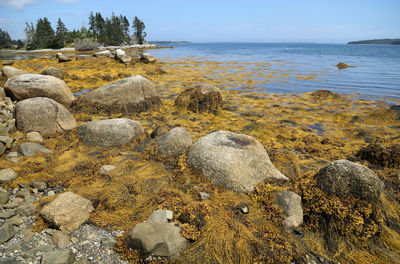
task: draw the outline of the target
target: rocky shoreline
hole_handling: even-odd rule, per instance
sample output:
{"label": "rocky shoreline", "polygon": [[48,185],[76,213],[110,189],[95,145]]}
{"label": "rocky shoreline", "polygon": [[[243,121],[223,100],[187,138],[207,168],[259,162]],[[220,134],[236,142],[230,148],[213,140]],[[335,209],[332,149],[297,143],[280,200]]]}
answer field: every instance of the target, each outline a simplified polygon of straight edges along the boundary
{"label": "rocky shoreline", "polygon": [[[0,89],[0,181],[2,185],[0,192],[0,263],[132,263],[199,262],[212,263],[216,261],[244,263],[342,263],[356,258],[340,247],[347,242],[361,257],[383,259],[382,263],[392,263],[400,253],[394,241],[399,237],[396,222],[400,201],[395,193],[399,186],[398,173],[400,162],[397,132],[400,125],[400,114],[397,109],[367,101],[356,102],[326,90],[300,96],[243,94],[218,88],[229,83],[210,84],[199,78],[208,79],[208,72],[201,78],[196,63],[192,69],[184,62],[159,63],[157,58],[145,53],[131,54],[117,49],[101,51],[90,55],[66,56],[60,53],[55,57],[15,62],[17,68],[6,66],[2,68],[4,89]],[[324,125],[312,126],[321,113],[325,119]],[[192,76],[187,83],[175,84],[183,76]],[[384,134],[376,121],[376,116],[385,123]],[[71,92],[79,92],[88,88],[87,92],[75,98]],[[383,147],[376,154],[374,144]],[[95,71],[94,75],[88,75],[85,71]]]}

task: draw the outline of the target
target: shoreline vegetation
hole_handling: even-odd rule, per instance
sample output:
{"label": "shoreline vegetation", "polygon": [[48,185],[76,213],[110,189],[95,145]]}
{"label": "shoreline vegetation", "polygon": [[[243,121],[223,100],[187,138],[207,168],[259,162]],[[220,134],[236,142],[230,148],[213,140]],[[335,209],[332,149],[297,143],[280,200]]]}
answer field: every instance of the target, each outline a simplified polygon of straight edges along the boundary
{"label": "shoreline vegetation", "polygon": [[[109,50],[90,57],[71,50],[66,59],[61,55],[13,61],[14,70],[2,67],[3,74],[21,74],[8,79],[2,75],[0,82],[6,93],[2,95],[1,120],[4,150],[0,159],[0,167],[9,169],[5,174],[15,176],[2,179],[2,193],[7,193],[1,221],[8,235],[2,242],[3,256],[34,261],[51,257],[37,248],[45,244],[50,252],[61,250],[71,258],[112,263],[330,263],[396,263],[400,256],[400,136],[400,108],[381,101],[359,99],[325,90],[301,94],[277,94],[234,88],[256,86],[260,80],[275,81],[290,75],[312,80],[316,76],[301,76],[294,72],[274,70],[269,63],[250,63],[207,61],[194,57],[157,59],[144,53],[127,53],[117,49],[113,54]],[[27,87],[20,95],[25,97],[30,90],[27,83],[37,80],[53,80],[68,100],[61,101],[52,91],[43,96],[56,99],[19,97],[18,88]],[[40,119],[28,108],[24,116],[21,109],[26,104],[34,108],[52,102]],[[11,211],[20,212],[23,204],[26,213],[17,224],[10,224]],[[57,228],[63,230],[68,242],[60,247]],[[30,156],[26,149],[37,142],[42,149]],[[29,126],[41,131],[42,140],[33,139]],[[108,250],[103,247],[104,233],[111,237]],[[48,212],[60,213],[58,220],[52,220]],[[72,209],[76,219],[63,219]],[[257,179],[259,173],[276,177]],[[269,70],[267,74],[258,73],[257,67]],[[146,235],[149,230],[157,230],[150,238]],[[59,76],[55,80],[40,74]],[[99,232],[85,233],[88,228]],[[21,84],[12,89],[12,82]],[[31,97],[38,96],[34,88]],[[23,235],[30,232],[30,239]]]}

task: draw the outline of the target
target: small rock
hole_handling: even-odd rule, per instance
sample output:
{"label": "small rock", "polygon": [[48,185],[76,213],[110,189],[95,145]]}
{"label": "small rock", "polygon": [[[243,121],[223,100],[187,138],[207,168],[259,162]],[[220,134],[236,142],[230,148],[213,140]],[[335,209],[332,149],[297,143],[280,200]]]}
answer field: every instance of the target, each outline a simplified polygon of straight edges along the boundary
{"label": "small rock", "polygon": [[7,160],[9,160],[13,158],[17,158],[19,156],[18,152],[14,151],[13,152],[9,152],[7,156],[6,157]]}
{"label": "small rock", "polygon": [[155,63],[157,62],[157,58],[147,53],[144,53],[140,54],[140,59],[145,63]]}
{"label": "small rock", "polygon": [[8,192],[8,191],[0,187],[0,205],[2,205],[6,203],[7,203],[9,197]]}
{"label": "small rock", "polygon": [[51,190],[47,192],[47,196],[54,196],[55,194],[56,193],[52,190]]}
{"label": "small rock", "polygon": [[211,198],[209,194],[205,192],[200,192],[199,194],[199,198],[202,200],[210,200],[210,198]]}
{"label": "small rock", "polygon": [[36,211],[36,205],[32,204],[34,203],[27,202],[25,202],[16,208],[16,212],[22,216],[29,216],[35,213]]}
{"label": "small rock", "polygon": [[0,170],[0,183],[6,183],[12,181],[17,177],[17,173],[14,170],[10,168],[8,168]]}
{"label": "small rock", "polygon": [[150,216],[147,221],[148,222],[162,223],[166,223],[173,220],[173,212],[169,210],[155,210]]}
{"label": "small rock", "polygon": [[16,214],[15,210],[6,210],[0,213],[0,219],[8,219],[16,215]]}
{"label": "small rock", "polygon": [[223,106],[223,102],[220,90],[218,87],[208,84],[202,84],[191,87],[185,90],[179,94],[175,101],[175,106],[180,110],[189,110],[193,112],[198,112],[202,113],[205,112],[214,113],[219,110]]}
{"label": "small rock", "polygon": [[79,242],[79,239],[76,237],[71,237],[71,242],[75,244]]}
{"label": "small rock", "polygon": [[57,58],[59,62],[66,62],[71,61],[71,58],[68,57],[61,53],[57,53],[56,55],[56,59]]}
{"label": "small rock", "polygon": [[[28,256],[35,257],[40,254],[45,252],[49,252],[53,250],[53,248],[51,246],[47,245],[42,241],[39,241],[39,246],[34,248],[30,249],[26,252]],[[43,245],[40,245],[41,244]]]}
{"label": "small rock", "polygon": [[105,249],[111,249],[115,247],[117,243],[117,241],[113,238],[115,237],[110,236],[106,236],[101,239],[101,247]]}
{"label": "small rock", "polygon": [[34,156],[38,151],[44,153],[53,153],[52,151],[41,145],[37,143],[24,143],[19,147],[18,152],[24,156]]}
{"label": "small rock", "polygon": [[40,213],[46,221],[51,223],[55,225],[61,229],[66,231],[71,232],[79,228],[80,225],[89,219],[89,215],[94,209],[90,201],[82,197],[71,192],[66,192],[59,195],[55,200],[48,204],[44,206]]}
{"label": "small rock", "polygon": [[16,226],[20,226],[20,225],[24,224],[24,220],[20,215],[16,215],[12,217],[7,220],[7,223],[9,223]]}
{"label": "small rock", "polygon": [[117,166],[109,165],[103,165],[100,169],[100,173],[102,174],[106,174],[111,171],[115,169],[116,167]]}
{"label": "small rock", "polygon": [[47,183],[42,181],[32,181],[30,184],[30,185],[32,188],[36,188],[39,191],[44,191],[47,187]]}
{"label": "small rock", "polygon": [[303,223],[303,212],[302,208],[301,197],[297,194],[293,192],[285,191],[280,191],[275,194],[276,199],[276,203],[284,212],[285,219],[283,223],[284,227],[288,229],[292,229],[298,227]]}
{"label": "small rock", "polygon": [[249,212],[249,208],[247,203],[239,203],[241,204],[237,205],[237,208],[244,214],[248,214]]}
{"label": "small rock", "polygon": [[43,138],[39,132],[30,132],[26,134],[28,141],[38,142],[42,142],[43,140]]}
{"label": "small rock", "polygon": [[4,223],[0,228],[0,244],[2,244],[12,238],[16,233],[16,231],[13,225],[8,223]]}
{"label": "small rock", "polygon": [[8,149],[10,149],[12,145],[13,141],[13,139],[8,136],[0,136],[0,142],[4,143],[5,147]]}
{"label": "small rock", "polygon": [[7,209],[11,209],[16,207],[20,205],[20,203],[24,200],[20,201],[15,199],[14,200],[7,203],[8,204],[3,205],[3,207]]}
{"label": "small rock", "polygon": [[31,229],[24,229],[26,230],[22,230],[20,233],[21,237],[22,237],[23,241],[27,243],[28,242],[32,239],[33,235],[34,235]]}
{"label": "small rock", "polygon": [[69,237],[67,233],[62,231],[56,231],[52,236],[51,240],[57,247],[62,248],[66,246],[69,242],[70,241]]}
{"label": "small rock", "polygon": [[57,78],[62,79],[63,77],[63,72],[59,69],[55,67],[49,66],[51,67],[49,67],[44,70],[43,70],[41,74],[44,75],[48,75],[53,76]]}
{"label": "small rock", "polygon": [[90,60],[91,58],[91,56],[87,55],[76,55],[76,60]]}
{"label": "small rock", "polygon": [[192,145],[192,141],[190,135],[186,129],[182,127],[177,127],[172,129],[160,137],[159,142],[159,149],[161,154],[171,156],[175,156],[180,155],[187,149]]}
{"label": "small rock", "polygon": [[129,248],[135,249],[140,251],[144,256],[152,255],[156,256],[172,258],[178,257],[180,250],[184,248],[187,244],[187,240],[182,236],[181,232],[181,228],[174,223],[166,223],[144,222],[137,225],[129,231],[126,242],[127,242]]}

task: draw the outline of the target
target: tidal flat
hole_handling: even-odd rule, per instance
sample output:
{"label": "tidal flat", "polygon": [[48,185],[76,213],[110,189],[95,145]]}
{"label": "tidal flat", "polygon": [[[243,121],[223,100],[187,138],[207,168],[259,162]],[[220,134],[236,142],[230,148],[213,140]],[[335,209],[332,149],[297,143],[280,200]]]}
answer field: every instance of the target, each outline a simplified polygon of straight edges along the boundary
{"label": "tidal flat", "polygon": [[[270,63],[221,62],[192,57],[182,59],[166,58],[154,64],[135,63],[126,65],[110,58],[99,58],[61,63],[54,59],[30,59],[14,61],[13,67],[32,73],[40,73],[50,65],[63,70],[64,80],[76,97],[85,92],[133,75],[142,75],[154,84],[163,104],[159,109],[135,114],[100,112],[94,115],[69,108],[78,123],[109,118],[129,118],[140,122],[146,133],[141,139],[120,147],[96,147],[87,145],[80,141],[76,130],[45,138],[43,145],[54,152],[31,157],[19,157],[19,164],[1,157],[0,168],[13,168],[19,176],[12,182],[3,184],[3,188],[13,188],[36,180],[46,182],[50,187],[58,185],[91,201],[95,209],[88,222],[98,227],[126,232],[121,236],[115,249],[121,257],[133,263],[169,263],[164,259],[142,260],[138,251],[128,249],[124,241],[128,231],[135,225],[144,221],[157,209],[171,210],[189,244],[172,263],[310,263],[311,257],[320,263],[396,263],[400,257],[400,110],[383,100],[369,100],[323,91],[309,93],[275,94],[255,89],[259,83],[285,81],[288,77],[311,80],[319,76],[273,69]],[[261,182],[254,191],[247,194],[233,192],[212,184],[186,165],[186,152],[175,163],[158,153],[156,141],[150,136],[155,129],[167,130],[180,125],[187,129],[194,142],[213,131],[224,130],[253,137],[263,145],[276,168],[291,180],[287,183]],[[327,194],[317,187],[314,175],[331,161],[345,159],[364,165],[373,170],[385,185],[379,202],[364,201],[349,195],[345,200]],[[223,107],[214,113],[197,113],[177,109],[174,104],[179,93],[194,85],[203,83],[215,85],[221,89]],[[301,196],[305,220],[298,230],[289,233],[282,228],[283,211],[275,205],[273,193],[278,190],[295,192]],[[15,141],[12,151],[17,151],[18,146],[27,141],[25,134],[18,131],[11,134]],[[38,213],[34,230],[38,232],[49,227]],[[106,164],[113,164],[117,168],[108,174],[99,174],[99,168]],[[51,202],[55,196],[41,198],[36,206],[40,208]],[[238,213],[237,206],[244,203],[248,205],[249,214]],[[211,200],[199,200],[198,192],[206,192],[211,196]],[[400,104],[400,99],[393,99],[391,103]],[[0,86],[7,80],[1,79]]]}

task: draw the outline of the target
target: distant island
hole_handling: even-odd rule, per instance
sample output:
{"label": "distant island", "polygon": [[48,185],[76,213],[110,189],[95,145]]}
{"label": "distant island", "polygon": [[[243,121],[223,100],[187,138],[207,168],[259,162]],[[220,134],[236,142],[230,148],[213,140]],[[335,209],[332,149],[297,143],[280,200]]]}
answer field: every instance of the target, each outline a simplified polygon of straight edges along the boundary
{"label": "distant island", "polygon": [[149,44],[154,44],[158,45],[156,44],[160,45],[161,43],[161,45],[166,44],[189,44],[192,42],[186,41],[148,41]]}
{"label": "distant island", "polygon": [[353,41],[346,43],[349,44],[373,44],[378,45],[376,44],[394,45],[400,45],[400,39],[373,39],[375,40],[371,40]]}

